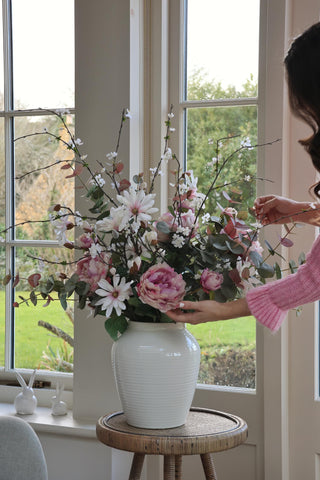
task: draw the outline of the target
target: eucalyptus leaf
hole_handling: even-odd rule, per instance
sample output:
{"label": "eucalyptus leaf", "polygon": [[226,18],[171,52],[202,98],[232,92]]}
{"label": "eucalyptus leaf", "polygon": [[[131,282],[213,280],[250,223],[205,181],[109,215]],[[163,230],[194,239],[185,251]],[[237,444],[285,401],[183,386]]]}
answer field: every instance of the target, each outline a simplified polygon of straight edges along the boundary
{"label": "eucalyptus leaf", "polygon": [[268,264],[263,262],[263,263],[260,264],[259,268],[257,268],[259,275],[263,278],[271,278],[273,277],[275,272],[273,267]]}
{"label": "eucalyptus leaf", "polygon": [[34,291],[31,291],[30,296],[30,300],[35,307],[37,304],[37,297]]}
{"label": "eucalyptus leaf", "polygon": [[171,231],[167,223],[163,221],[158,221],[156,225],[156,229],[160,232],[165,234],[169,234]]}

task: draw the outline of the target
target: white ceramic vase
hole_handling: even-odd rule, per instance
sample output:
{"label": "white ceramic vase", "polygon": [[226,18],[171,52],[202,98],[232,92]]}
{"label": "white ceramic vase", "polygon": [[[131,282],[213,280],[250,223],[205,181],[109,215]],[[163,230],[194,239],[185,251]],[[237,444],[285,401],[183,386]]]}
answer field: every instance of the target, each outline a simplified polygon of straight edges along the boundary
{"label": "white ceramic vase", "polygon": [[124,412],[128,423],[134,427],[156,429],[177,427],[184,424],[193,399],[197,381],[200,363],[200,349],[196,340],[182,323],[147,323],[130,321],[126,331],[112,347],[112,362],[118,391]]}

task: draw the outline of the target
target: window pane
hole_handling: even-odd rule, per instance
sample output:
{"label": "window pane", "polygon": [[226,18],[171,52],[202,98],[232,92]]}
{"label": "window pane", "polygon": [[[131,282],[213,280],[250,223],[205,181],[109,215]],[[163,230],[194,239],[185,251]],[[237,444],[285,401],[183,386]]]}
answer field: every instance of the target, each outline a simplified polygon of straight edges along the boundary
{"label": "window pane", "polygon": [[[4,123],[3,119],[0,119],[0,231],[2,231],[5,225],[5,196],[6,192],[5,181],[6,168],[5,167],[4,144]],[[1,238],[1,233],[0,236]]]}
{"label": "window pane", "polygon": [[[221,211],[219,205],[225,208],[232,206],[238,211],[238,218],[246,222],[255,221],[249,210],[256,196],[256,149],[245,149],[236,154],[232,155],[244,142],[250,142],[254,146],[257,142],[257,108],[253,106],[241,107],[198,108],[188,109],[186,115],[186,142],[187,146],[186,165],[186,170],[193,170],[195,177],[198,177],[198,188],[203,193],[207,192],[214,178],[217,169],[227,160],[215,184],[214,195],[210,196],[206,203],[206,212],[219,216]],[[255,321],[252,317],[247,319],[224,322],[211,323],[189,327],[198,340],[201,348],[201,368],[199,382],[211,384],[226,385],[249,388],[255,388]]]}
{"label": "window pane", "polygon": [[[61,169],[61,164],[49,168],[42,168],[62,160],[71,160],[73,156],[72,151],[67,149],[63,143],[56,140],[51,136],[43,133],[45,129],[49,132],[62,137],[66,142],[70,141],[67,132],[61,128],[61,121],[54,115],[46,117],[19,117],[15,119],[15,137],[19,138],[34,133],[40,133],[40,135],[29,136],[15,141],[15,166],[17,179],[15,183],[16,193],[16,206],[15,223],[19,224],[29,221],[41,221],[37,224],[25,223],[17,228],[16,237],[20,239],[50,239],[55,240],[56,236],[48,220],[48,209],[55,204],[67,205],[73,208],[74,202],[74,183],[73,178],[65,178],[70,172]],[[72,115],[67,115],[66,120],[69,129],[73,130],[73,119]],[[28,175],[24,174],[41,168],[43,169]],[[69,233],[69,240],[73,235],[73,229]]]}
{"label": "window pane", "polygon": [[[0,282],[0,368],[4,366],[4,355],[5,335],[5,289],[2,282]],[[2,247],[0,242],[0,278],[4,278],[5,274],[5,251],[4,247]]]}
{"label": "window pane", "polygon": [[[216,0],[188,0],[187,5],[187,96],[187,100],[196,99],[232,98],[247,96],[246,91],[250,91],[250,96],[256,96],[257,90],[252,89],[252,85],[256,85],[258,68],[259,26],[259,0],[226,0],[222,1]],[[194,99],[194,94],[189,85],[198,76],[208,83],[208,88],[198,91],[198,97]],[[249,81],[249,85],[244,89],[243,85]]]}
{"label": "window pane", "polygon": [[[21,300],[29,298],[31,289],[26,280],[21,280],[15,290],[15,301],[19,303],[19,307],[15,309],[15,368],[40,368],[49,370],[72,371],[73,357],[73,347],[62,338],[57,337],[52,330],[58,328],[73,338],[73,298],[68,301],[69,308],[65,313],[56,295],[52,295],[53,301],[46,307],[47,299],[43,299],[39,294],[36,307],[29,301],[29,306]],[[64,248],[59,249],[41,248],[16,248],[16,270],[19,274],[21,279],[26,279],[29,275],[40,272],[44,279],[52,275],[58,280],[60,272],[69,273],[70,268],[54,264],[58,259],[73,262],[73,252]]]}
{"label": "window pane", "polygon": [[15,99],[15,109],[22,108],[37,108],[72,107],[74,103],[74,0],[12,0],[13,30],[14,93]]}
{"label": "window pane", "polygon": [[[3,35],[0,35],[0,110],[4,110],[4,80],[3,61]],[[2,9],[0,9],[0,25],[2,25]]]}

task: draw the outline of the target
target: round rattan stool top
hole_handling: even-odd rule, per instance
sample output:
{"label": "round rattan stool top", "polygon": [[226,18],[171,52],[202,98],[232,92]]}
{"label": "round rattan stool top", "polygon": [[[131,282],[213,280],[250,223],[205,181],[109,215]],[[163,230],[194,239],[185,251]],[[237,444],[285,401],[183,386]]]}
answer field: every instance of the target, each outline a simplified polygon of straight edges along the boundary
{"label": "round rattan stool top", "polygon": [[97,437],[103,443],[111,447],[122,450],[145,454],[172,455],[191,455],[218,452],[232,448],[244,443],[247,437],[247,423],[239,417],[219,411],[197,408],[191,408],[185,426],[169,429],[157,430],[135,428],[127,424],[125,415],[121,412],[114,413],[101,417],[97,423]]}

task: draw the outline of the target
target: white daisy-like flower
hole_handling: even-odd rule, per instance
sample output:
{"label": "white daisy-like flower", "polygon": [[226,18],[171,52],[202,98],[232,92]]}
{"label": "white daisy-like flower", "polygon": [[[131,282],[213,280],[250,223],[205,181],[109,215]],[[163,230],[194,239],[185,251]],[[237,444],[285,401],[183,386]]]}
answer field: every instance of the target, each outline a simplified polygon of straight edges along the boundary
{"label": "white daisy-like flower", "polygon": [[118,201],[125,207],[126,211],[125,215],[121,224],[119,230],[123,229],[128,221],[132,218],[137,222],[148,222],[152,219],[151,215],[159,210],[157,208],[153,207],[154,203],[155,194],[147,194],[142,190],[137,191],[132,187],[128,190],[123,191],[122,195],[117,195]]}
{"label": "white daisy-like flower", "polygon": [[120,279],[120,276],[117,274],[113,276],[112,283],[109,283],[106,279],[101,279],[98,283],[99,288],[94,292],[102,298],[96,302],[97,306],[101,305],[102,310],[106,310],[106,317],[110,317],[113,309],[115,309],[117,315],[120,316],[122,311],[126,309],[125,301],[130,297],[131,293],[131,282],[126,282],[126,279],[124,277]]}

